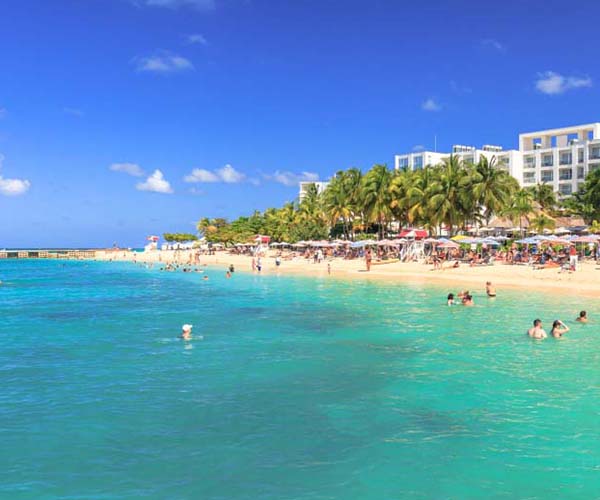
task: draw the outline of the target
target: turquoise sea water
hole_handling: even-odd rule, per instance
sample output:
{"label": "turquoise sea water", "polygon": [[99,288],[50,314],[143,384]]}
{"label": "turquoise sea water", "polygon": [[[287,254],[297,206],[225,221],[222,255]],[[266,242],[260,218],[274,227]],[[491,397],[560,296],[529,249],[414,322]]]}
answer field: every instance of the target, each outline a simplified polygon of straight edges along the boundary
{"label": "turquoise sea water", "polygon": [[[598,498],[600,467],[600,310],[592,299],[578,299],[570,293],[547,295],[502,290],[494,301],[475,291],[476,308],[445,307],[446,288],[240,274],[226,281],[222,270],[209,269],[210,282],[202,282],[199,274],[163,273],[130,264],[33,261],[0,261],[0,413],[0,498],[124,499],[129,498],[207,499]],[[573,327],[564,339],[534,342],[523,334],[535,316],[540,316],[547,326],[558,316]],[[196,339],[188,344],[176,339],[182,323],[193,322]],[[595,324],[579,325],[572,322],[580,308],[587,308]]]}

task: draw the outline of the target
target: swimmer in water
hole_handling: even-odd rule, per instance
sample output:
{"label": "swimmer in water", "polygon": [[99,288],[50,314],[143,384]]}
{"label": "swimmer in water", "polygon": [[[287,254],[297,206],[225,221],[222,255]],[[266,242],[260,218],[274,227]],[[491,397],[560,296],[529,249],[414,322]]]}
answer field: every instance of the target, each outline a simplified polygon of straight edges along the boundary
{"label": "swimmer in water", "polygon": [[588,323],[588,321],[587,312],[584,310],[582,310],[579,315],[576,319],[577,322],[584,323]]}
{"label": "swimmer in water", "polygon": [[191,340],[191,337],[193,325],[189,324],[184,324],[182,327],[182,333],[179,337],[186,341]]}
{"label": "swimmer in water", "polygon": [[555,338],[559,338],[561,337],[570,330],[568,326],[566,326],[563,322],[559,320],[555,320],[551,331],[551,335]]}
{"label": "swimmer in water", "polygon": [[447,305],[450,306],[455,305],[454,293],[449,293],[447,297]]}
{"label": "swimmer in water", "polygon": [[527,333],[529,337],[533,338],[534,339],[539,339],[539,340],[547,338],[547,335],[545,331],[542,327],[542,323],[540,319],[535,319],[533,323],[533,327],[529,329]]}
{"label": "swimmer in water", "polygon": [[231,278],[231,272],[228,270],[226,273],[226,278],[229,278],[227,279]]}
{"label": "swimmer in water", "polygon": [[205,281],[208,281],[209,279],[210,278],[206,275],[204,275],[202,279]]}
{"label": "swimmer in water", "polygon": [[486,293],[490,298],[495,297],[496,297],[496,290],[495,288],[489,280],[487,283],[486,281]]}
{"label": "swimmer in water", "polygon": [[469,294],[468,293],[462,297],[462,305],[467,306],[474,306],[474,304],[473,297]]}

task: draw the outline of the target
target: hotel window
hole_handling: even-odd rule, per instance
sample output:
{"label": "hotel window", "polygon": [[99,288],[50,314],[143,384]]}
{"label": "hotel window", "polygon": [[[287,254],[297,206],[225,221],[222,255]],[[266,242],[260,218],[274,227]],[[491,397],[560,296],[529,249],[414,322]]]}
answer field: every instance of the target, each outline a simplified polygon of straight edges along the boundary
{"label": "hotel window", "polygon": [[542,183],[551,182],[553,181],[553,171],[545,171],[541,173],[541,181]]}
{"label": "hotel window", "polygon": [[577,170],[577,178],[580,179],[584,179],[585,177],[585,172],[584,167],[578,167]]}
{"label": "hotel window", "polygon": [[417,156],[413,158],[413,167],[415,170],[424,168],[423,167],[423,156]]}
{"label": "hotel window", "polygon": [[561,153],[560,155],[560,159],[559,161],[560,165],[570,165],[572,162],[572,155],[569,151],[569,153]]}
{"label": "hotel window", "polygon": [[559,180],[571,180],[572,178],[572,169],[560,169],[559,174]]}
{"label": "hotel window", "polygon": [[409,164],[409,162],[408,158],[400,158],[399,161],[399,168],[404,169],[408,168]]}
{"label": "hotel window", "polygon": [[528,183],[535,182],[535,172],[525,172],[524,175],[524,182]]}
{"label": "hotel window", "polygon": [[532,157],[526,157],[525,160],[525,168],[535,168],[536,164],[535,157],[531,156]]}
{"label": "hotel window", "polygon": [[545,167],[549,167],[553,166],[553,156],[551,155],[544,155],[542,159],[542,166]]}
{"label": "hotel window", "polygon": [[584,161],[584,152],[581,148],[579,151],[578,149],[578,163],[583,163]]}
{"label": "hotel window", "polygon": [[600,147],[592,147],[590,153],[590,159],[600,159]]}
{"label": "hotel window", "polygon": [[572,194],[572,185],[570,184],[563,184],[559,185],[559,193],[562,195],[568,195]]}

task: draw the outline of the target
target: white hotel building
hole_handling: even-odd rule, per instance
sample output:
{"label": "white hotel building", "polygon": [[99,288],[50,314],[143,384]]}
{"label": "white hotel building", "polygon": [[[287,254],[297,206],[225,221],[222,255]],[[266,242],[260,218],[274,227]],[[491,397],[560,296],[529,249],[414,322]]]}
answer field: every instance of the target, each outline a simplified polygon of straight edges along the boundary
{"label": "white hotel building", "polygon": [[[465,162],[477,163],[483,155],[490,160],[495,157],[497,167],[505,170],[515,177],[521,186],[529,186],[538,183],[550,183],[556,192],[563,196],[567,196],[577,191],[587,174],[600,166],[600,123],[591,124],[519,134],[519,150],[504,150],[498,146],[485,145],[480,149],[470,146],[454,145],[451,153],[458,156]],[[440,163],[451,154],[427,151],[422,151],[395,156],[395,168],[417,170]]]}

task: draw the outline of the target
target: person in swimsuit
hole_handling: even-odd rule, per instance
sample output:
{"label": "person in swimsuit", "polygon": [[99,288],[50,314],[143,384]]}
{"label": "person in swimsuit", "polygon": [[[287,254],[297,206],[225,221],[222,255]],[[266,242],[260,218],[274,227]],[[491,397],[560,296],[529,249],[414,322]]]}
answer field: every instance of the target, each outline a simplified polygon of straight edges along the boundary
{"label": "person in swimsuit", "polygon": [[555,338],[559,338],[569,331],[569,327],[564,324],[563,322],[559,320],[555,320],[551,331],[551,335]]}
{"label": "person in swimsuit", "polygon": [[542,324],[542,323],[540,319],[535,319],[533,323],[533,327],[529,329],[527,333],[529,337],[536,339],[540,339],[539,340],[547,338],[547,334],[544,329],[543,331]]}
{"label": "person in swimsuit", "polygon": [[462,297],[462,305],[467,306],[474,306],[474,304],[473,297],[468,293]]}
{"label": "person in swimsuit", "polygon": [[189,324],[184,324],[182,327],[182,333],[179,337],[186,341],[191,340],[191,336],[193,325]]}
{"label": "person in swimsuit", "polygon": [[495,288],[489,280],[487,283],[486,281],[486,293],[488,296],[489,297],[496,297],[496,290]]}
{"label": "person in swimsuit", "polygon": [[447,305],[450,306],[455,305],[454,293],[449,293],[447,297]]}
{"label": "person in swimsuit", "polygon": [[577,322],[584,323],[588,323],[588,321],[587,312],[584,310],[582,310],[579,315],[576,319]]}

